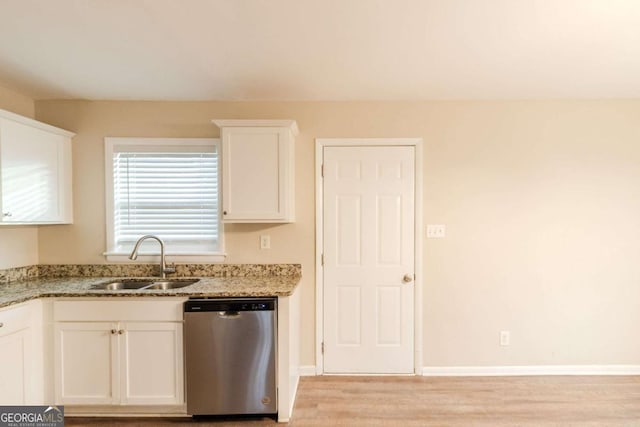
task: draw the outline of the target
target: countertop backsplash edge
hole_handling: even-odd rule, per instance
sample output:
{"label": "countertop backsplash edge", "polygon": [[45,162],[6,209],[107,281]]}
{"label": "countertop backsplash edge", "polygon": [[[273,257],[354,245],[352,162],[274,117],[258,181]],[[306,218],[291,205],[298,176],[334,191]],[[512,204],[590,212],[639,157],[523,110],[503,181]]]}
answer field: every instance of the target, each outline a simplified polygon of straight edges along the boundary
{"label": "countertop backsplash edge", "polygon": [[[40,264],[35,265],[4,269],[0,269],[0,285],[18,281],[41,278],[88,277],[148,277],[158,275],[159,266],[155,264]],[[171,275],[177,277],[257,277],[290,276],[301,276],[302,270],[301,264],[176,264],[176,273]]]}

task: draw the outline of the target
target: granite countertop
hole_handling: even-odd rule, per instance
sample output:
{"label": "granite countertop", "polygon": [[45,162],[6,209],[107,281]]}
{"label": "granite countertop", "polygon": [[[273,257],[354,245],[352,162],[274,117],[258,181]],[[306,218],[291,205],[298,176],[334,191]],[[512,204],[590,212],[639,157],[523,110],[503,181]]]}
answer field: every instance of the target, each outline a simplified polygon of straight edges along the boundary
{"label": "granite countertop", "polygon": [[[202,277],[173,277],[168,279],[191,278],[199,278],[198,282],[182,288],[167,290],[98,290],[90,289],[92,285],[118,280],[118,277],[84,277],[40,278],[28,279],[0,285],[0,308],[34,299],[46,297],[252,297],[275,296],[290,296],[300,281],[300,275],[288,276]],[[160,280],[157,276],[152,278],[152,280]],[[137,280],[145,277],[136,277]]]}

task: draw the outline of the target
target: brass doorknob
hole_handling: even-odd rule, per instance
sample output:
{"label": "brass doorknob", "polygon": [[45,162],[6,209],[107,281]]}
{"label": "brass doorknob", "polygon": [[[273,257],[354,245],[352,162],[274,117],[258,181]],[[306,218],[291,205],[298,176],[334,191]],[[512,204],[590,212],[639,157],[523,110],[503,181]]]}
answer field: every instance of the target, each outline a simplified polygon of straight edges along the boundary
{"label": "brass doorknob", "polygon": [[413,281],[413,275],[407,274],[405,274],[402,279],[404,283],[409,283]]}

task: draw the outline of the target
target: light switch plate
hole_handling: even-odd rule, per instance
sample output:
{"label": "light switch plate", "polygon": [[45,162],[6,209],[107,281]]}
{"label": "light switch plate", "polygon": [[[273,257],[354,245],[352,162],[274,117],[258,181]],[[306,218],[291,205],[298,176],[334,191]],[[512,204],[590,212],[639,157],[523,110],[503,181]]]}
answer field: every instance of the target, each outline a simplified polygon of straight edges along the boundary
{"label": "light switch plate", "polygon": [[428,224],[427,227],[427,238],[444,238],[446,233],[446,229],[445,225],[441,224]]}

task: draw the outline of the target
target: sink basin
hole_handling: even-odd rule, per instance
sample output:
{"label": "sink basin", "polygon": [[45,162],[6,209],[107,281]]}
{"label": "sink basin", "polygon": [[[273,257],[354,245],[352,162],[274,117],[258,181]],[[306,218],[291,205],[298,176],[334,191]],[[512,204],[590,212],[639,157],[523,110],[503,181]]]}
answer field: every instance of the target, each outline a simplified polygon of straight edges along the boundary
{"label": "sink basin", "polygon": [[160,279],[156,280],[142,279],[122,279],[93,285],[90,289],[101,290],[108,290],[112,291],[117,290],[165,290],[176,289],[188,286],[199,281],[199,279]]}
{"label": "sink basin", "polygon": [[176,289],[188,286],[199,281],[199,279],[189,279],[187,280],[159,280],[152,283],[151,285],[144,287],[144,290],[163,290]]}
{"label": "sink basin", "polygon": [[119,280],[115,281],[97,284],[92,286],[91,289],[110,290],[124,290],[139,289],[153,284],[155,282],[148,280]]}

